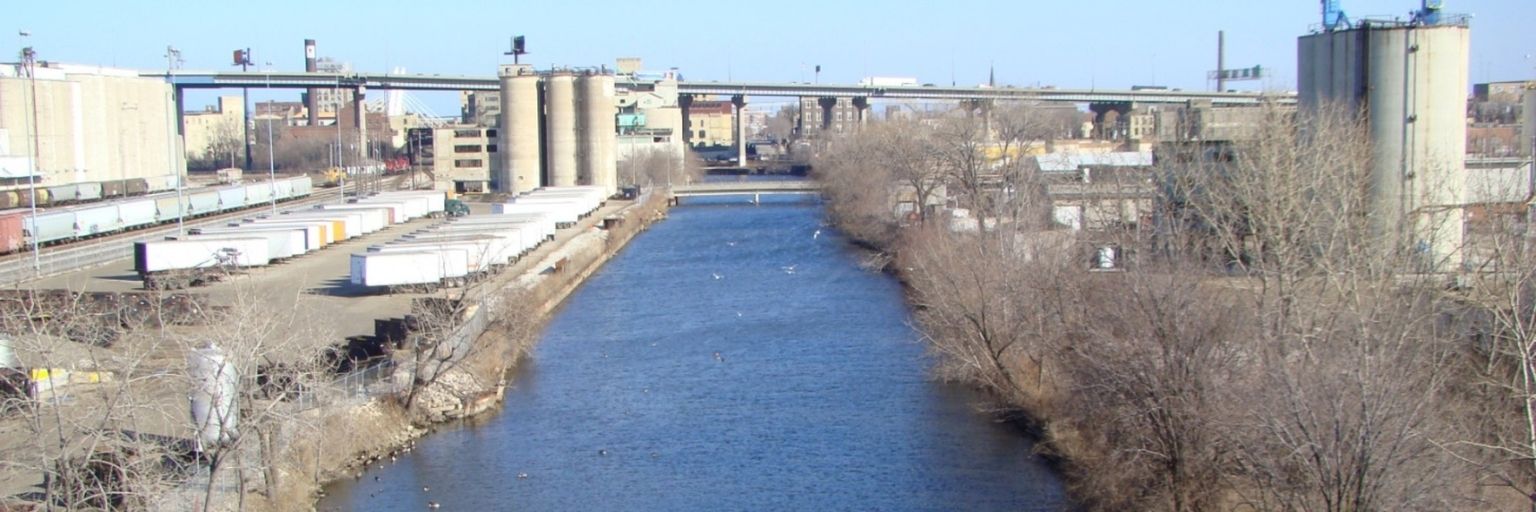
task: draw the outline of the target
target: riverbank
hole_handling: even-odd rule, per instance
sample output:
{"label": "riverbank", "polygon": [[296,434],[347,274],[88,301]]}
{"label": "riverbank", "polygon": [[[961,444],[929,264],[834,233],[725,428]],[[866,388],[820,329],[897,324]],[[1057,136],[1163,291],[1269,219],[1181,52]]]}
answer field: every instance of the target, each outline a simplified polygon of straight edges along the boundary
{"label": "riverbank", "polygon": [[[533,342],[552,311],[639,233],[666,216],[666,199],[659,194],[649,194],[631,206],[600,219],[599,225],[569,240],[519,274],[505,279],[506,297],[517,297],[518,303],[503,320],[490,323],[476,345],[499,348],[472,352],[423,392],[417,414],[408,414],[394,399],[384,397],[310,411],[296,421],[295,428],[313,429],[314,434],[294,437],[282,451],[279,484],[256,509],[275,510],[313,509],[327,483],[346,478],[359,478],[366,465],[382,463],[412,449],[415,440],[432,432],[438,425],[485,413],[499,405],[509,376]],[[347,432],[341,436],[324,434],[328,432]]]}

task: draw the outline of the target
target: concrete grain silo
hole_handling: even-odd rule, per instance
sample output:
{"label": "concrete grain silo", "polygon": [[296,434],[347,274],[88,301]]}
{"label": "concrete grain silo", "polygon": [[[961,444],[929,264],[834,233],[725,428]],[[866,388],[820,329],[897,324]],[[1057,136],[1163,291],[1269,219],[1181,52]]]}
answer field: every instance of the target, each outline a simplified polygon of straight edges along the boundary
{"label": "concrete grain silo", "polygon": [[1468,88],[1469,30],[1464,20],[1444,21],[1437,15],[1430,23],[1417,18],[1411,22],[1363,20],[1351,28],[1327,31],[1299,38],[1298,100],[1303,110],[1331,105],[1365,111],[1372,148],[1372,163],[1369,189],[1373,229],[1385,240],[1416,255],[1427,270],[1454,271],[1460,267],[1463,225],[1461,208],[1466,137],[1465,102]]}
{"label": "concrete grain silo", "polygon": [[539,124],[541,109],[539,101],[539,76],[527,65],[503,65],[499,72],[501,100],[500,151],[503,165],[493,179],[498,190],[505,193],[517,193],[531,190],[540,186],[542,147],[540,143]]}
{"label": "concrete grain silo", "polygon": [[577,182],[582,185],[601,186],[610,196],[617,191],[616,138],[616,108],[613,76],[605,73],[592,73],[581,76],[577,81],[578,129],[577,141],[580,160]]}
{"label": "concrete grain silo", "polygon": [[577,109],[575,86],[575,76],[567,72],[555,72],[546,78],[546,122],[548,149],[546,155],[551,186],[564,187],[576,185],[578,172]]}
{"label": "concrete grain silo", "polygon": [[1525,86],[1523,104],[1523,117],[1524,117],[1520,147],[1524,148],[1524,154],[1531,155],[1536,149],[1536,82],[1530,82]]}

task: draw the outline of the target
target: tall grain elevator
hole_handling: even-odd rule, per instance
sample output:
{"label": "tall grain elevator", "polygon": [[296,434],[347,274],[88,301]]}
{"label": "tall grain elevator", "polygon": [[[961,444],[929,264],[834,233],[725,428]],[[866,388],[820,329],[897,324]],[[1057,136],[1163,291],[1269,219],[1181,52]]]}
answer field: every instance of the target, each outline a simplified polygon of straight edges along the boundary
{"label": "tall grain elevator", "polygon": [[537,71],[527,64],[502,65],[498,72],[501,104],[498,140],[499,148],[497,165],[492,167],[490,180],[495,191],[516,195],[542,187],[587,185],[602,186],[611,195],[617,192],[616,131],[617,108],[614,77],[605,70],[586,70],[579,73],[563,70]]}
{"label": "tall grain elevator", "polygon": [[547,77],[545,85],[547,142],[548,146],[547,154],[549,185],[560,187],[577,186],[578,167],[578,129],[575,84],[576,77],[568,71],[554,71]]}
{"label": "tall grain elevator", "polygon": [[500,131],[502,165],[492,178],[493,188],[506,193],[514,194],[528,191],[541,186],[542,148],[540,141],[540,117],[542,110],[539,99],[539,75],[526,65],[503,65],[498,72],[501,96]]}
{"label": "tall grain elevator", "polygon": [[1461,267],[1463,238],[1462,201],[1466,133],[1465,104],[1468,88],[1469,30],[1466,17],[1440,14],[1439,1],[1429,1],[1409,20],[1328,20],[1326,9],[1324,31],[1298,38],[1298,101],[1302,110],[1337,107],[1363,112],[1373,149],[1369,182],[1370,222],[1379,239],[1387,241],[1389,251],[1410,251],[1426,271],[1453,272]]}
{"label": "tall grain elevator", "polygon": [[576,81],[578,116],[577,144],[580,163],[578,169],[578,185],[602,186],[610,196],[617,191],[616,138],[616,105],[613,75],[601,70],[594,70],[582,74]]}

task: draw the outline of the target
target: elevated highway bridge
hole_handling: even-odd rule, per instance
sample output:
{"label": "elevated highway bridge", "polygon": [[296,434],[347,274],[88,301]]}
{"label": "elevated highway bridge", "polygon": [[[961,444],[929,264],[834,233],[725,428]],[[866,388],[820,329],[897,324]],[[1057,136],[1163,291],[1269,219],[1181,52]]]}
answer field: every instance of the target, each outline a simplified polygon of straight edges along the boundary
{"label": "elevated highway bridge", "polygon": [[[986,118],[994,102],[1014,100],[1086,104],[1095,115],[1094,127],[1103,127],[1112,111],[1120,119],[1143,104],[1182,104],[1194,101],[1208,102],[1213,106],[1234,106],[1268,104],[1295,104],[1296,95],[1243,92],[1188,91],[1144,88],[1124,90],[988,87],[850,85],[793,83],[668,81],[665,88],[669,95],[675,83],[676,102],[682,113],[681,126],[690,126],[689,111],[695,97],[702,95],[729,95],[736,117],[734,138],[739,162],[746,162],[745,125],[741,117],[749,97],[780,97],[817,98],[823,131],[831,128],[833,109],[840,99],[848,99],[855,110],[853,123],[865,123],[871,99],[959,101],[967,110],[979,110]],[[229,88],[346,89],[352,91],[354,123],[357,129],[359,157],[366,158],[367,144],[364,101],[367,90],[458,91],[499,91],[501,86],[499,77],[317,72],[216,72],[170,71],[162,73],[142,73],[147,77],[163,77],[173,86],[178,112],[185,112],[181,105],[184,90]],[[615,87],[643,91],[657,91],[661,82],[625,78],[616,80]],[[683,142],[688,144],[690,131],[683,130]],[[184,131],[178,118],[179,134]]]}
{"label": "elevated highway bridge", "polygon": [[[1187,91],[1155,89],[1122,90],[991,87],[889,86],[750,82],[678,81],[677,92],[681,95],[716,95],[778,97],[810,97],[954,100],[1024,100],[1079,103],[1133,102],[1138,103],[1183,103],[1193,100],[1208,100],[1214,105],[1248,105],[1270,102],[1294,104],[1296,95],[1241,92]],[[145,73],[140,76],[165,78],[177,89],[246,88],[283,88],[294,89],[327,88],[433,91],[498,91],[500,86],[496,77],[411,74],[388,74],[305,72],[213,72],[175,71],[170,73]],[[615,86],[634,89],[651,89],[656,82],[619,79]]]}

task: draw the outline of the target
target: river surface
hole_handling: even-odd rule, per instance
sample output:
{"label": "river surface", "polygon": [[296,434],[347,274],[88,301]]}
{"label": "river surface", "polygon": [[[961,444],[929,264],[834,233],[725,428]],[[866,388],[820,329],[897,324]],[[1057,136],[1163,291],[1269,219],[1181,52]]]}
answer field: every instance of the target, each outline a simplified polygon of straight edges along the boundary
{"label": "river surface", "polygon": [[1061,510],[1066,502],[1058,477],[1031,452],[1031,444],[1017,428],[976,411],[983,398],[967,390],[931,381],[922,343],[911,328],[901,289],[893,279],[858,267],[858,257],[834,230],[823,225],[820,205],[786,198],[754,207],[739,199],[688,200],[599,271],[556,312],[533,355],[516,376],[501,410],[472,422],[445,427],[418,442],[416,450],[361,477],[330,486],[320,510],[421,511],[433,500],[448,510]]}

